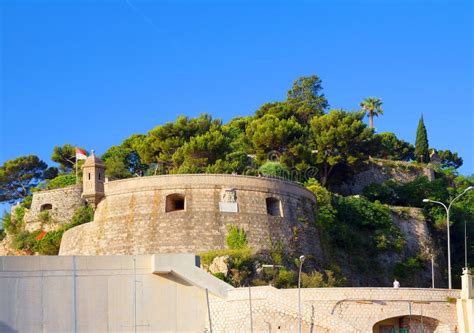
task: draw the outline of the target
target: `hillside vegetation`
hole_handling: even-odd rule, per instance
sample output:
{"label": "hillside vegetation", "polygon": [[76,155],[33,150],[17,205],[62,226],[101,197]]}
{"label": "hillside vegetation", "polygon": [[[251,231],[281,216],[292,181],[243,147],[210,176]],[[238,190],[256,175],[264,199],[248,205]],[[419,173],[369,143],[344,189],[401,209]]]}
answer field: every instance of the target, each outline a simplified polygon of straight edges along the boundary
{"label": "hillside vegetation", "polygon": [[[393,221],[392,205],[422,208],[431,233],[435,240],[441,270],[445,244],[446,219],[441,207],[423,204],[424,198],[446,202],[474,183],[474,178],[460,175],[455,171],[462,163],[462,158],[452,151],[429,148],[427,131],[421,118],[418,127],[417,146],[401,140],[393,132],[377,133],[363,121],[369,115],[371,125],[375,117],[383,115],[382,101],[371,96],[361,103],[361,110],[351,111],[329,108],[329,103],[322,92],[322,81],[316,76],[297,78],[288,92],[286,100],[264,104],[251,116],[235,118],[226,123],[207,114],[192,118],[180,115],[175,121],[153,127],[148,133],[131,135],[119,145],[110,147],[102,156],[109,180],[141,176],[180,173],[223,173],[277,177],[301,183],[316,194],[318,202],[315,221],[324,250],[324,258],[310,258],[304,266],[304,286],[313,286],[382,284],[397,275],[404,286],[417,283],[429,285],[428,281],[414,278],[427,270],[429,258],[425,253],[407,254],[404,236]],[[50,167],[36,156],[22,156],[4,163],[0,168],[0,202],[20,202],[19,212],[12,216],[6,212],[3,218],[5,232],[0,232],[0,240],[7,236],[15,247],[30,253],[56,253],[62,231],[48,238],[25,232],[21,219],[21,210],[29,207],[32,191],[67,186],[75,183],[75,147],[69,144],[53,147],[52,160],[58,164]],[[240,245],[229,245],[229,249],[203,255],[203,262],[209,266],[215,257],[229,254],[232,273],[222,277],[235,285],[273,283],[279,286],[295,286],[299,253],[289,253],[278,244],[271,244],[269,253],[255,253],[247,247],[242,233]],[[347,197],[331,192],[338,184],[349,182],[353,176],[367,169],[371,159],[383,160],[394,169],[402,161],[421,168],[427,163],[431,151],[437,151],[439,163],[433,164],[437,179],[431,183],[425,176],[403,184],[392,181],[367,186],[360,196]],[[459,273],[463,260],[463,222],[468,221],[469,253],[474,253],[474,240],[472,191],[454,204],[452,218],[453,272]],[[280,265],[284,267],[271,272],[258,270],[258,262]],[[231,228],[228,233],[243,232]],[[384,264],[384,258],[392,258],[388,264]],[[44,239],[48,240],[48,244],[37,244]]]}

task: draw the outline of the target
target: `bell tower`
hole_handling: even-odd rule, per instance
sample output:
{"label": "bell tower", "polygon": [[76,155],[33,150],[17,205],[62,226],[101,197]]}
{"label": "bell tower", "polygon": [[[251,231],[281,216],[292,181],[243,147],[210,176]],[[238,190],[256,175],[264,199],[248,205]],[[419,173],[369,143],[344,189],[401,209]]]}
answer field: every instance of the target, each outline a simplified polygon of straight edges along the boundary
{"label": "bell tower", "polygon": [[92,150],[91,154],[85,161],[82,167],[83,177],[83,190],[82,197],[95,209],[100,201],[104,196],[105,166],[102,160],[96,156],[94,150]]}

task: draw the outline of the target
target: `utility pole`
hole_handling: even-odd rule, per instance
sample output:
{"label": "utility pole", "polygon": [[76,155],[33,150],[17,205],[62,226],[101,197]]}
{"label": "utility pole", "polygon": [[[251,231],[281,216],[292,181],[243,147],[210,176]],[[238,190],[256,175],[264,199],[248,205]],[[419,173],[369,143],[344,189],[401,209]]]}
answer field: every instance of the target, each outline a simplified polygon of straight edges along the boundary
{"label": "utility pole", "polygon": [[301,333],[302,327],[301,308],[301,278],[302,266],[306,256],[302,255],[299,258],[299,266],[298,285],[298,333]]}
{"label": "utility pole", "polygon": [[431,262],[432,278],[432,286],[433,290],[435,288],[434,275],[434,256],[435,255],[431,254]]}
{"label": "utility pole", "polygon": [[450,238],[450,210],[454,202],[463,195],[467,193],[469,191],[474,189],[474,186],[468,186],[462,193],[457,196],[450,202],[448,206],[443,203],[442,202],[428,199],[423,199],[423,202],[428,203],[428,202],[433,203],[435,203],[441,205],[446,210],[447,220],[447,245],[448,273],[448,285],[449,289],[452,289],[451,266],[451,261]]}
{"label": "utility pole", "polygon": [[465,267],[467,270],[468,266],[468,259],[467,242],[467,223],[465,219],[464,224],[464,230],[465,246]]}

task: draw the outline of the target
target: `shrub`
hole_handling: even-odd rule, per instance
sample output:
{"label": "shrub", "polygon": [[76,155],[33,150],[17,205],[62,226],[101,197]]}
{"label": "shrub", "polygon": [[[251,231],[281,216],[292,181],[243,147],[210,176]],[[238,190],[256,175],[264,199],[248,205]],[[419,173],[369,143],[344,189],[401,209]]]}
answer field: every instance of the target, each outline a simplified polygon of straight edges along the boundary
{"label": "shrub", "polygon": [[420,255],[413,257],[408,257],[405,261],[397,263],[394,267],[393,272],[394,276],[400,279],[408,279],[416,273],[424,269],[424,258]]}
{"label": "shrub", "polygon": [[64,233],[64,229],[58,229],[60,230],[51,231],[46,234],[43,239],[35,242],[34,250],[38,252],[42,255],[57,255],[59,252],[60,245],[63,233]]}
{"label": "shrub", "polygon": [[58,254],[62,236],[64,232],[63,228],[46,233],[44,237],[40,240],[37,239],[41,232],[44,232],[40,229],[36,230],[32,232],[22,231],[13,238],[12,245],[13,249],[22,250],[32,253],[37,252],[41,255],[56,255]]}
{"label": "shrub", "polygon": [[365,227],[365,228],[374,229],[388,227],[392,226],[392,219],[389,208],[384,206],[379,202],[372,203],[364,198],[352,196],[353,197],[338,197],[337,204],[337,220],[351,225]]}
{"label": "shrub", "polygon": [[336,222],[331,224],[326,228],[330,235],[331,245],[337,249],[343,249],[347,251],[353,251],[366,254],[371,253],[376,255],[380,252],[376,250],[393,250],[398,251],[402,249],[404,243],[402,234],[398,227],[393,223],[390,209],[377,201],[373,203],[362,197],[347,197],[335,196],[334,207],[336,210]]}
{"label": "shrub", "polygon": [[284,269],[280,269],[278,273],[276,278],[275,285],[278,288],[288,288],[292,287],[296,285],[296,273],[290,270],[283,268]]}
{"label": "shrub", "polygon": [[52,189],[61,188],[73,185],[77,184],[76,183],[76,178],[75,174],[62,174],[46,182],[45,187],[45,189]]}
{"label": "shrub", "polygon": [[86,223],[93,221],[94,217],[94,212],[92,207],[88,205],[84,206],[83,206],[76,209],[71,220],[71,223],[67,225],[67,229]]}
{"label": "shrub", "polygon": [[3,230],[8,233],[10,234],[12,233],[12,229],[14,229],[14,225],[12,223],[11,214],[6,211],[4,211],[4,213],[2,217],[2,222]]}
{"label": "shrub", "polygon": [[254,263],[256,259],[253,253],[249,248],[246,247],[241,249],[224,249],[207,251],[207,252],[199,254],[201,262],[204,266],[209,266],[215,257],[229,255],[229,260],[230,276],[223,278],[218,274],[216,277],[220,278],[236,287],[246,285],[250,282],[252,276],[254,271]]}
{"label": "shrub", "polygon": [[246,247],[247,246],[247,242],[245,230],[234,225],[229,225],[227,226],[228,232],[228,236],[227,234],[226,240],[227,246],[231,249],[241,249]]}
{"label": "shrub", "polygon": [[41,224],[48,224],[52,222],[53,220],[51,215],[49,211],[45,210],[46,211],[41,211],[38,215],[39,221],[40,219]]}
{"label": "shrub", "polygon": [[25,197],[22,203],[20,204],[24,207],[28,209],[32,208],[31,207],[32,199],[33,198],[32,195],[28,195],[30,196]]}
{"label": "shrub", "polygon": [[315,179],[311,178],[306,182],[305,187],[309,190],[315,195],[318,205],[329,205],[331,204],[332,194]]}
{"label": "shrub", "polygon": [[[252,258],[253,256],[251,249],[247,248],[241,249],[224,249],[212,250],[205,252],[199,254],[201,262],[204,266],[209,266],[212,262],[215,257],[228,255],[231,259],[232,264],[244,262]],[[236,261],[235,258],[240,258]]]}
{"label": "shrub", "polygon": [[14,212],[13,216],[7,212],[5,212],[2,218],[3,227],[6,233],[13,235],[16,235],[24,229],[24,221],[25,209],[23,206],[19,205],[14,208]]}
{"label": "shrub", "polygon": [[337,278],[335,273],[330,270],[325,270],[323,274],[317,271],[314,271],[308,274],[306,273],[302,273],[301,278],[301,286],[304,288],[312,288],[331,287],[335,287],[344,286],[346,282],[345,278]]}
{"label": "shrub", "polygon": [[15,249],[20,250],[24,250],[29,252],[33,252],[35,249],[36,242],[36,238],[41,231],[42,230],[37,230],[32,232],[24,231],[19,232],[13,239],[12,243],[12,247]]}
{"label": "shrub", "polygon": [[334,222],[336,212],[334,208],[331,203],[332,199],[332,194],[315,179],[312,178],[307,181],[306,185],[307,189],[311,191],[315,195],[317,202],[318,208],[316,214],[316,220],[319,225],[323,225]]}
{"label": "shrub", "polygon": [[263,175],[267,177],[273,177],[278,178],[289,179],[290,172],[289,171],[284,165],[278,162],[277,162],[267,161],[269,162],[265,162],[259,169],[259,172]]}
{"label": "shrub", "polygon": [[308,274],[306,273],[302,273],[301,280],[301,286],[304,288],[319,288],[324,286],[324,283],[323,274],[317,271],[315,271]]}
{"label": "shrub", "polygon": [[426,176],[421,176],[410,182],[400,184],[391,180],[387,181],[382,184],[371,184],[364,188],[363,193],[365,197],[372,201],[378,200],[386,204],[415,207],[423,207],[423,198],[429,198],[444,199],[448,197],[447,186],[448,185],[446,179],[442,178],[435,179],[434,181],[429,181]]}
{"label": "shrub", "polygon": [[212,275],[219,279],[223,281],[226,281],[226,276],[223,274],[225,273],[219,272],[215,273]]}
{"label": "shrub", "polygon": [[377,200],[387,204],[395,204],[397,200],[397,195],[394,189],[390,187],[387,183],[380,184],[376,183],[372,183],[363,189],[363,194],[368,200],[373,201]]}
{"label": "shrub", "polygon": [[283,242],[280,240],[274,242],[270,236],[269,241],[270,254],[273,264],[279,265],[283,265],[283,260],[285,255]]}

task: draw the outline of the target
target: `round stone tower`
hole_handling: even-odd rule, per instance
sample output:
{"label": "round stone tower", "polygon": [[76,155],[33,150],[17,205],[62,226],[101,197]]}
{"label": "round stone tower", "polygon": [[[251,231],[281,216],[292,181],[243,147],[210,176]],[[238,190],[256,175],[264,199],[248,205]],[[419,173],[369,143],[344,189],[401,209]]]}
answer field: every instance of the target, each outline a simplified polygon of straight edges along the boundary
{"label": "round stone tower", "polygon": [[91,154],[85,161],[82,167],[83,175],[83,190],[82,197],[95,209],[97,205],[104,196],[105,165],[101,159],[96,156],[93,150]]}

